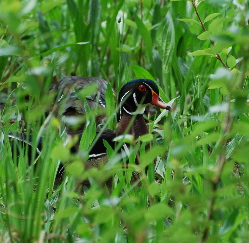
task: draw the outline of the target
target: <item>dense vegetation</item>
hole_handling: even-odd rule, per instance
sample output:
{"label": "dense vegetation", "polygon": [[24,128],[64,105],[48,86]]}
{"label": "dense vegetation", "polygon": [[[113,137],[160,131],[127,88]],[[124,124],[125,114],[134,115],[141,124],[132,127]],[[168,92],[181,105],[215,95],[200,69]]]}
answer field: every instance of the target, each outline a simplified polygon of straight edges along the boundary
{"label": "dense vegetation", "polygon": [[[249,132],[248,80],[249,70],[249,6],[247,0],[206,0],[202,1],[126,0],[113,1],[109,0],[43,0],[1,0],[0,5],[0,90],[1,114],[0,167],[0,242],[74,242],[79,239],[83,242],[245,242],[249,239]],[[111,93],[111,88],[118,92],[122,84],[134,78],[149,78],[155,80],[161,87],[160,93],[163,99],[169,101],[175,98],[173,111],[156,121],[160,111],[147,117],[153,136],[141,137],[141,147],[135,146],[129,159],[131,166],[124,175],[113,152],[109,149],[110,160],[105,171],[84,171],[84,157],[96,134],[90,124],[83,134],[80,155],[70,155],[70,143],[65,148],[61,120],[51,115],[47,118],[47,110],[51,107],[52,99],[49,92],[50,86],[62,77],[75,74],[83,77],[92,76],[105,78],[110,83],[106,97],[107,102],[108,128],[114,128],[116,123],[114,117],[117,104]],[[33,134],[33,154],[29,167],[25,147],[18,156],[11,153],[10,145],[6,135],[12,131],[19,131]],[[67,175],[61,185],[54,187],[58,160],[70,164],[67,168]],[[111,192],[100,186],[101,179],[111,171],[115,171],[116,184]],[[83,194],[76,190],[78,180],[89,177],[93,186]],[[130,185],[129,177],[134,169],[142,173],[142,186]],[[39,136],[45,137],[41,155],[36,160],[35,149]],[[138,150],[141,150],[141,166],[134,166],[132,159]],[[153,139],[154,145],[150,151],[144,152],[142,147]],[[88,111],[86,119],[93,121],[94,111]],[[152,162],[159,155],[157,168],[152,167]],[[149,164],[149,172],[145,176],[143,168]]]}

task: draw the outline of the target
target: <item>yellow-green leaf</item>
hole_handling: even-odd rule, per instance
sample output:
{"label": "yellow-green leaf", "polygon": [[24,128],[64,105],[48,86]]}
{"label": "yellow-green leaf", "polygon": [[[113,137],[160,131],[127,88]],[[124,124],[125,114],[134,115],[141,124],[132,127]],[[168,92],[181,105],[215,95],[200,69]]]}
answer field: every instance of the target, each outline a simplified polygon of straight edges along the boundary
{"label": "yellow-green leaf", "polygon": [[205,40],[209,39],[210,35],[211,37],[211,32],[209,31],[204,31],[204,32],[197,37],[197,38],[201,40]]}
{"label": "yellow-green leaf", "polygon": [[199,25],[199,22],[193,19],[189,19],[186,18],[182,19],[176,19],[183,22],[193,23]]}
{"label": "yellow-green leaf", "polygon": [[138,141],[145,142],[149,142],[153,140],[153,135],[151,134],[147,134],[140,136],[138,139]]}
{"label": "yellow-green leaf", "polygon": [[137,29],[137,24],[133,21],[129,19],[124,19],[124,21],[127,25],[136,29]]}
{"label": "yellow-green leaf", "polygon": [[213,55],[209,53],[208,53],[203,50],[198,50],[193,52],[189,55],[196,56],[209,55]]}
{"label": "yellow-green leaf", "polygon": [[214,20],[209,26],[209,31],[213,34],[215,35],[220,33],[223,28],[223,20],[220,18],[218,18]]}
{"label": "yellow-green leaf", "polygon": [[75,214],[75,213],[79,211],[80,210],[76,207],[69,207],[63,210],[57,211],[55,217],[56,220],[66,218],[68,218]]}
{"label": "yellow-green leaf", "polygon": [[229,67],[229,68],[233,68],[236,64],[237,63],[235,57],[233,56],[231,54],[227,60],[227,63]]}
{"label": "yellow-green leaf", "polygon": [[221,14],[219,13],[213,13],[209,15],[205,18],[204,23],[205,23],[218,16],[219,15]]}

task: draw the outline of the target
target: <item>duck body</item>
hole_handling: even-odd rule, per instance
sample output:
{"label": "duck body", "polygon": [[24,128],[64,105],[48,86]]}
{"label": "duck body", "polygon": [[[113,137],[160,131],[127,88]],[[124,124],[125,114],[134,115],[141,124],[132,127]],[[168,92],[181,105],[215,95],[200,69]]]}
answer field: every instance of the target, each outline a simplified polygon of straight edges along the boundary
{"label": "duck body", "polygon": [[[139,114],[135,116],[137,117],[132,122],[133,117],[128,114],[124,114],[121,119],[117,125],[116,133],[117,137],[118,135],[129,134],[133,134],[136,140],[139,136],[141,136],[148,133],[149,131],[146,123],[144,119],[143,115]],[[129,129],[126,128],[130,127],[129,128]]]}
{"label": "duck body", "polygon": [[[105,96],[107,85],[107,81],[103,79],[95,77],[86,77],[72,76],[68,76],[63,78],[58,82],[51,88],[50,92],[54,94],[54,102],[52,111],[58,119],[64,118],[69,119],[72,117],[78,117],[82,116],[86,114],[85,106],[78,96],[78,92],[84,89],[93,84],[97,86],[97,90],[90,95],[85,97],[86,103],[91,110],[98,108],[105,108]],[[44,139],[40,137],[37,144],[33,144],[34,140],[32,135],[24,133],[17,132],[13,132],[8,134],[8,138],[12,151],[12,155],[16,154],[18,157],[22,150],[27,151],[27,164],[31,165],[33,159],[36,159],[40,154],[44,146]],[[66,124],[66,131],[69,136],[79,135],[83,132],[85,125],[84,121],[78,126],[76,128]],[[60,181],[64,174],[64,165],[60,162],[58,172],[56,178],[60,178]],[[105,118],[105,115],[100,114],[96,116],[96,124],[100,125]],[[103,146],[99,146],[99,141],[90,153],[97,153],[98,149],[96,148],[100,148],[100,152],[105,152]],[[110,135],[105,132],[102,137],[108,139]],[[76,148],[75,145],[72,149],[72,152],[76,153]],[[34,158],[32,156],[34,149],[35,151]],[[112,141],[109,139],[110,143]]]}
{"label": "duck body", "polygon": [[91,96],[87,96],[86,100],[90,108],[94,108],[97,106],[101,107],[105,107],[105,94],[107,87],[107,81],[103,79],[95,77],[86,77],[72,76],[68,76],[61,79],[52,89],[52,90],[56,92],[57,101],[60,102],[65,98],[65,102],[61,110],[62,115],[72,115],[85,114],[86,112],[85,108],[78,96],[76,92],[86,88],[92,84],[97,84],[97,90]]}
{"label": "duck body", "polygon": [[[94,84],[98,86],[95,92],[85,98],[86,103],[91,110],[99,108],[105,108],[105,95],[107,87],[107,81],[103,79],[95,77],[87,77],[71,76],[62,78],[58,83],[56,83],[50,91],[55,93],[55,116],[62,116],[65,121],[70,119],[72,117],[76,118],[86,114],[86,110],[85,105],[79,97],[79,92]],[[74,127],[69,125],[66,126],[68,134],[77,134],[83,132],[85,124],[84,122],[79,122],[81,123]],[[101,114],[96,116],[96,125],[100,125],[105,118],[105,114]]]}

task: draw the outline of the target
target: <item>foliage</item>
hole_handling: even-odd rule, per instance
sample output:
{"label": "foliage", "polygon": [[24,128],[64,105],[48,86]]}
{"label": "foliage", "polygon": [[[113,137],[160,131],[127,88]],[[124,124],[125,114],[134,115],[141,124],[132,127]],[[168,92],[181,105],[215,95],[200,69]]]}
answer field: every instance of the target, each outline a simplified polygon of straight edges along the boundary
{"label": "foliage", "polygon": [[[0,242],[73,242],[80,240],[87,242],[166,242],[244,242],[248,239],[249,181],[248,165],[249,151],[248,82],[249,68],[249,7],[246,0],[231,1],[225,0],[184,1],[134,0],[107,1],[93,0],[48,0],[41,1],[31,0],[2,0],[0,4],[0,63],[1,89],[0,194],[1,209],[0,220]],[[46,119],[46,113],[52,102],[49,91],[52,84],[64,76],[71,75],[103,77],[111,84],[107,93],[109,127],[114,127],[115,101],[110,90],[111,86],[118,92],[123,83],[134,78],[150,78],[159,82],[162,99],[169,100],[176,98],[173,111],[159,122],[153,123],[159,114],[147,116],[153,136],[140,137],[141,145],[134,146],[129,159],[130,167],[126,170],[121,169],[115,151],[108,149],[110,159],[104,171],[85,171],[83,162],[91,141],[83,142],[81,154],[70,155],[70,143],[65,147],[60,121],[53,116]],[[7,135],[10,131],[23,131],[33,134],[33,150],[19,148],[19,157],[11,150]],[[58,159],[64,163],[71,162],[67,169],[67,176],[59,186],[55,187]],[[77,180],[89,177],[92,187],[83,194],[76,191]],[[112,192],[101,186],[101,181],[114,171],[116,180]],[[141,173],[142,187],[128,183],[133,169]],[[37,159],[35,149],[40,136],[44,137],[42,152]],[[141,165],[134,166],[134,157],[137,151],[141,152]],[[144,147],[152,138],[155,142],[150,151],[145,152]],[[84,131],[83,137],[93,139],[90,127]],[[155,182],[155,170],[152,163],[158,155],[156,171],[159,176]],[[92,115],[90,109],[86,119],[91,119]],[[149,168],[147,175],[143,171],[148,164]],[[29,152],[33,158],[27,163]]]}

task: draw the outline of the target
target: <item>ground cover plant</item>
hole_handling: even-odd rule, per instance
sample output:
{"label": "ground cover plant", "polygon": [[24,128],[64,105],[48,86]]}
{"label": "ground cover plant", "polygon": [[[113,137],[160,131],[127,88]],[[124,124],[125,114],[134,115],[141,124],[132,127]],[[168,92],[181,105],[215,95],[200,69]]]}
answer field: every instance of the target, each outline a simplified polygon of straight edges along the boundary
{"label": "ground cover plant", "polygon": [[[42,1],[30,0],[2,0],[0,4],[0,125],[0,204],[0,242],[218,242],[246,242],[248,238],[249,220],[248,216],[249,204],[249,148],[248,86],[249,64],[249,6],[246,0],[199,1],[129,0],[112,1],[88,0],[46,0]],[[79,154],[70,154],[71,141],[66,147],[61,119],[50,113],[53,101],[50,91],[51,86],[63,77],[72,75],[102,77],[109,83],[106,95],[107,127],[113,129],[116,125],[115,116],[118,104],[110,89],[117,93],[124,83],[134,78],[147,78],[156,81],[160,87],[160,94],[164,100],[174,100],[172,112],[160,117],[162,110],[152,110],[146,117],[152,135],[141,136],[139,145],[133,146],[130,156],[122,159],[130,162],[130,167],[124,171],[120,166],[116,155],[107,144],[110,160],[104,170],[84,171],[86,155],[95,136],[94,117],[97,111],[88,109],[85,119],[90,122],[83,134]],[[11,150],[7,133],[17,131],[32,134],[32,146],[16,144],[15,152]],[[115,177],[114,189],[110,191],[101,184],[108,173],[114,173]],[[67,164],[65,177],[59,184],[56,180],[58,161]],[[141,174],[142,186],[130,185],[129,179],[134,169]],[[82,193],[77,190],[78,181],[89,177],[92,186]],[[40,137],[44,137],[42,152],[37,156],[36,148]],[[141,166],[134,165],[134,157],[139,150]],[[81,97],[83,102],[85,96],[94,91],[90,87]],[[150,151],[145,151],[144,146],[153,141]],[[134,139],[128,137],[128,142],[135,144]],[[149,166],[148,173],[144,174],[144,167]],[[154,169],[153,162],[156,158],[158,164]]]}

